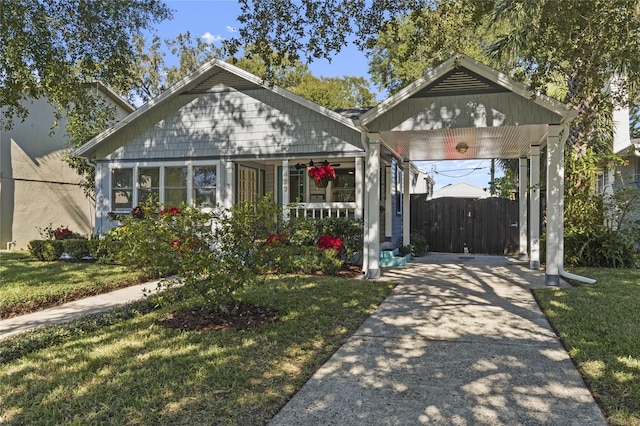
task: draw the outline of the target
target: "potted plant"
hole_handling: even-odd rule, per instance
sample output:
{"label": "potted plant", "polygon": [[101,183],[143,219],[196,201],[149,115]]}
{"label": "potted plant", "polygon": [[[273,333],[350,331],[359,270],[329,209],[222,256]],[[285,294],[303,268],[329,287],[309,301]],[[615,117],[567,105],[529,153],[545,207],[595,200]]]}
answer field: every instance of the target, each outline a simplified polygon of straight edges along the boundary
{"label": "potted plant", "polygon": [[308,171],[308,176],[314,179],[317,188],[326,188],[329,182],[336,179],[336,174],[335,170],[331,165],[327,164],[322,164],[321,166],[317,166],[311,167]]}

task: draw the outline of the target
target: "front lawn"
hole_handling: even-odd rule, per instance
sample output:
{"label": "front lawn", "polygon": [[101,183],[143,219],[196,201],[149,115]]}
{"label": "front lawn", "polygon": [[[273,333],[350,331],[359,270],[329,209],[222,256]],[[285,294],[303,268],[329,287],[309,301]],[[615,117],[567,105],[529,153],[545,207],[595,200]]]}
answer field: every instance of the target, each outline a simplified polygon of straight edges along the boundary
{"label": "front lawn", "polygon": [[51,262],[42,262],[35,259],[25,252],[0,253],[0,319],[30,312],[85,297],[102,293],[143,281],[144,276],[140,273],[123,266],[86,263],[73,263],[61,261]]}
{"label": "front lawn", "polygon": [[177,425],[208,424],[253,425],[266,424],[391,291],[393,285],[384,282],[316,276],[310,277],[268,278],[265,284],[244,289],[239,296],[243,302],[271,307],[277,311],[279,320],[254,329],[242,331],[219,330],[207,332],[174,330],[162,327],[158,321],[169,315],[167,311],[148,311],[105,321],[99,317],[63,328],[57,326],[0,341],[0,424],[86,424]]}
{"label": "front lawn", "polygon": [[574,268],[571,272],[598,279],[595,285],[579,285],[569,288],[548,288],[535,290],[535,296],[584,378],[592,393],[605,411],[609,423],[613,425],[640,425],[640,275],[639,270],[595,268]]}

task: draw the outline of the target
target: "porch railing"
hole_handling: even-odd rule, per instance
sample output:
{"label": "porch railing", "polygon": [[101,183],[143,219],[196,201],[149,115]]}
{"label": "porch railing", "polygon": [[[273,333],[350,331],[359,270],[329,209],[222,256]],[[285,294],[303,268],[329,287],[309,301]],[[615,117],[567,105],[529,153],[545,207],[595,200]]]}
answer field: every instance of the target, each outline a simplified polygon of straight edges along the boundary
{"label": "porch railing", "polygon": [[287,207],[289,216],[297,218],[303,217],[307,217],[320,219],[328,217],[346,217],[353,218],[362,216],[362,214],[357,212],[355,202],[339,202],[335,203],[306,203],[292,204]]}

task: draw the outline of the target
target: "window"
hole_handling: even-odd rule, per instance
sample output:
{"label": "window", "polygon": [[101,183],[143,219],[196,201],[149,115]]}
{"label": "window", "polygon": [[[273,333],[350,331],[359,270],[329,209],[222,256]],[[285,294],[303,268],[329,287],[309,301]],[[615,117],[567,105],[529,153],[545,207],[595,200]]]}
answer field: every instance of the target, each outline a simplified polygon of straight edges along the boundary
{"label": "window", "polygon": [[131,209],[133,206],[133,168],[114,168],[111,172],[111,208],[114,210]]}
{"label": "window", "polygon": [[355,190],[355,168],[349,169],[336,169],[336,178],[333,184],[332,188],[334,202],[354,202],[356,197]]}
{"label": "window", "polygon": [[137,203],[139,204],[144,202],[153,196],[156,200],[159,198],[160,182],[160,167],[155,167],[153,168],[138,168],[138,196]]}
{"label": "window", "polygon": [[[209,164],[198,164],[191,166],[175,162],[171,165],[148,166],[114,167],[111,170],[111,210],[116,211],[129,210],[153,197],[161,203],[169,205],[177,205],[186,202],[202,207],[216,207],[216,166]],[[256,182],[255,177],[252,182]]]}
{"label": "window", "polygon": [[164,203],[173,205],[177,205],[183,202],[187,202],[187,167],[165,167],[164,182]]}
{"label": "window", "polygon": [[196,206],[203,207],[214,207],[216,203],[216,186],[217,178],[215,166],[195,166],[193,169],[193,190],[192,199],[195,203]]}

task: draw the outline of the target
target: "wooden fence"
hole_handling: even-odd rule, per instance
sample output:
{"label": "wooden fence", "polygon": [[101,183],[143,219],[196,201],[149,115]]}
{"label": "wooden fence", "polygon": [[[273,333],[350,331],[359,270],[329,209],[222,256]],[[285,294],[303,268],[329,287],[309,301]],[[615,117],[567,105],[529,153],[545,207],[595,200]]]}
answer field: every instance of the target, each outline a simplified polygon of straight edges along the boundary
{"label": "wooden fence", "polygon": [[518,212],[518,202],[502,198],[472,199],[442,198],[427,200],[425,195],[412,195],[411,202],[411,232],[417,232],[425,237],[429,246],[429,251],[437,252],[464,253],[465,245],[470,253],[501,255],[510,255],[517,254],[519,249]]}

